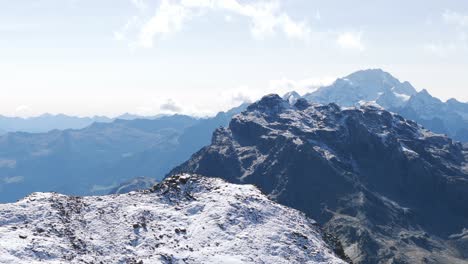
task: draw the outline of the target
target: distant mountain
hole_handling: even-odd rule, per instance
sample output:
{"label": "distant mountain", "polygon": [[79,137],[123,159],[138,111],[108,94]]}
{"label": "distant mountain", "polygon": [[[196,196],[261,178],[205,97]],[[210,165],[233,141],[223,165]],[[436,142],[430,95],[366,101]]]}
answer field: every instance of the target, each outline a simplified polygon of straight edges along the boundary
{"label": "distant mountain", "polygon": [[253,186],[229,184],[221,180],[189,175],[182,175],[167,179],[150,191],[121,195],[81,197],[74,197],[51,193],[35,193],[16,203],[0,205],[0,263],[7,263],[209,263],[328,263],[333,264],[346,263],[335,255],[325,241],[325,237],[313,221],[297,211],[274,203]]}
{"label": "distant mountain", "polygon": [[123,114],[118,116],[113,120],[118,119],[130,120],[139,119],[155,119],[166,116],[170,116],[165,114],[160,114],[152,116],[147,116],[137,115],[129,113],[125,113]]}
{"label": "distant mountain", "polygon": [[212,132],[220,126],[226,126],[233,115],[245,109],[244,105],[227,112],[219,113],[216,117],[201,119],[181,115],[165,116],[154,119],[142,119],[128,120],[118,119],[110,123],[95,123],[83,129],[75,130],[55,130],[45,133],[27,133],[21,132],[9,133],[0,137],[0,202],[6,202],[13,201],[35,191],[54,191],[74,195],[106,194],[124,182],[136,177],[145,176],[159,180],[172,168],[190,157],[192,153],[204,146],[209,144]]}
{"label": "distant mountain", "polygon": [[305,98],[311,101],[324,104],[333,102],[341,106],[356,106],[363,102],[375,102],[379,103],[384,107],[397,107],[404,104],[411,96],[417,93],[414,87],[408,82],[401,82],[388,73],[378,69],[371,69],[369,70],[362,70],[351,74],[343,78],[337,79],[332,85],[328,86],[322,87],[311,93],[304,95]]}
{"label": "distant mountain", "polygon": [[0,116],[0,134],[3,134],[7,132],[31,132],[29,133],[47,132],[56,129],[62,130],[67,129],[80,129],[90,125],[95,122],[102,122],[106,123],[114,121],[113,119],[106,117],[102,116],[86,117],[81,117],[69,116],[62,114],[55,115],[49,114],[44,114],[39,116],[27,118],[13,117]]}
{"label": "distant mountain", "polygon": [[312,102],[327,104],[332,102],[344,107],[357,106],[364,104],[373,104],[381,106],[390,111],[398,113],[407,119],[411,119],[423,125],[434,132],[446,134],[459,141],[468,142],[468,103],[463,103],[453,99],[444,102],[432,96],[425,90],[418,92],[415,89],[409,82],[401,82],[390,74],[380,69],[373,69],[359,71],[342,78],[337,79],[332,85],[323,87],[311,93],[305,95],[302,97]]}
{"label": "distant mountain", "polygon": [[406,117],[414,120],[432,130],[437,132],[449,135],[455,139],[466,142],[468,142],[468,103],[463,103],[459,102],[454,99],[444,102],[430,95],[425,89],[410,98],[407,103],[400,108],[394,110]]}
{"label": "distant mountain", "polygon": [[157,183],[156,179],[148,177],[141,176],[129,180],[122,183],[121,184],[110,191],[109,194],[122,194],[134,191],[145,190],[152,188],[153,186],[157,184]]}
{"label": "distant mountain", "polygon": [[247,110],[234,117],[227,128],[220,128],[215,131],[211,144],[196,153],[186,162],[172,170],[168,175],[185,172],[225,178],[228,182],[254,184],[270,197],[282,204],[301,210],[324,226],[327,231],[336,235],[344,246],[345,252],[355,263],[467,263],[468,255],[468,162],[468,147],[445,136],[428,131],[416,123],[372,105],[366,105],[355,108],[340,108],[337,104],[317,105],[300,98],[293,106],[276,95],[270,95],[249,106]]}
{"label": "distant mountain", "polygon": [[53,115],[51,114],[44,114],[39,116],[26,118],[0,116],[0,135],[9,132],[22,132],[37,133],[48,132],[52,130],[79,129],[85,128],[95,122],[104,123],[109,123],[119,119],[129,120],[140,119],[157,119],[166,115],[144,116],[126,113],[115,118],[111,118],[104,116],[82,117],[70,116],[62,114]]}

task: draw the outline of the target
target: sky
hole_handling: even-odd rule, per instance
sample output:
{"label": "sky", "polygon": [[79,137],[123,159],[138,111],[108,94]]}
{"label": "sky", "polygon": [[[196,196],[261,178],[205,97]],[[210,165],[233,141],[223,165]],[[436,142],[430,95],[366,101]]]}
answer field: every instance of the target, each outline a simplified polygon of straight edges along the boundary
{"label": "sky", "polygon": [[143,115],[152,115],[162,113],[180,113],[203,116],[226,110],[248,100],[252,101],[268,93],[284,93],[292,89],[304,93],[361,69],[381,68],[403,81],[410,81],[417,90],[427,89],[432,95],[444,100],[452,97],[468,103],[468,1],[452,0],[377,1],[373,0],[275,0],[269,1],[251,0],[0,0],[0,91],[1,95],[0,114],[10,116],[33,116],[45,113],[61,113],[80,116],[104,115],[115,116],[127,112]]}

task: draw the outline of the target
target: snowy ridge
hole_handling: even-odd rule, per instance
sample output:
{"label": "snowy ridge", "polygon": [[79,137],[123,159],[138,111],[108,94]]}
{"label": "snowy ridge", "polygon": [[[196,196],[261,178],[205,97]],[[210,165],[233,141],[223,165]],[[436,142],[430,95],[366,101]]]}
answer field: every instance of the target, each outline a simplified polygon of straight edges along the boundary
{"label": "snowy ridge", "polygon": [[0,263],[267,263],[345,263],[334,255],[322,239],[322,235],[313,221],[300,212],[277,204],[271,201],[252,185],[233,185],[219,179],[185,174],[171,177],[147,191],[97,197],[75,197],[52,193],[34,193],[16,203],[0,205]]}
{"label": "snowy ridge", "polygon": [[[232,132],[238,133],[241,127],[248,130],[249,135],[258,135],[260,139],[266,142],[275,138],[283,138],[288,141],[292,141],[296,145],[302,145],[306,142],[321,156],[328,161],[334,159],[352,166],[353,158],[346,153],[341,153],[340,142],[344,142],[353,134],[349,131],[357,126],[366,131],[366,135],[380,141],[386,146],[403,146],[398,148],[401,154],[409,159],[419,154],[410,147],[417,141],[432,141],[441,143],[430,146],[427,151],[436,157],[448,155],[454,145],[456,149],[462,147],[446,136],[434,133],[412,121],[405,119],[397,114],[389,112],[378,105],[367,103],[357,107],[340,107],[335,104],[323,105],[310,103],[301,97],[293,106],[275,94],[266,96],[260,101],[249,106],[247,111],[233,117],[229,129],[219,129],[215,134],[214,140],[234,143],[233,147],[240,159],[243,179],[255,171],[255,168],[265,162],[266,156],[259,151],[257,146],[249,144],[240,146],[235,140],[231,141]],[[222,144],[220,147],[212,146],[218,153],[227,157],[233,153]],[[278,161],[270,161],[272,166]]]}
{"label": "snowy ridge", "polygon": [[[400,142],[431,139],[437,140],[444,144],[454,144],[450,138],[430,131],[410,120],[406,120],[397,114],[389,112],[377,105],[366,103],[358,107],[345,107],[341,108],[335,104],[323,105],[309,103],[304,99],[298,99],[295,105],[287,105],[284,100],[276,95],[268,95],[258,102],[250,106],[246,112],[235,116],[231,122],[231,129],[236,127],[236,124],[249,124],[250,127],[257,126],[256,130],[266,133],[262,138],[275,137],[282,137],[293,140],[296,144],[311,143],[318,152],[323,154],[324,158],[328,159],[338,156],[331,153],[333,148],[327,147],[322,137],[336,137],[335,141],[339,141],[341,137],[349,135],[349,126],[360,126],[373,136],[381,140],[384,145],[400,144]],[[411,147],[406,146],[400,150],[407,154]],[[433,152],[448,152],[446,148],[442,147]],[[244,147],[239,150],[248,149]]]}

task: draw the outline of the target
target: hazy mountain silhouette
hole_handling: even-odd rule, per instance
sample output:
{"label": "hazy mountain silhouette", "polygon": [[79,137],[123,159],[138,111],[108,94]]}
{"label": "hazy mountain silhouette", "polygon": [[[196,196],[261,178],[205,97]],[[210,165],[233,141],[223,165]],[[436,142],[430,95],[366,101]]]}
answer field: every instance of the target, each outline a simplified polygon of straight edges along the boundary
{"label": "hazy mountain silhouette", "polygon": [[35,133],[15,132],[0,136],[0,202],[13,201],[35,191],[55,191],[67,194],[79,195],[107,193],[121,183],[133,178],[141,176],[151,177],[159,180],[173,167],[190,157],[192,153],[210,142],[211,135],[215,128],[227,125],[232,116],[242,110],[244,105],[225,113],[219,113],[216,117],[202,119],[181,115],[165,116],[154,119],[140,119],[128,120],[118,119],[110,123],[95,123],[83,129],[54,130],[46,133]]}
{"label": "hazy mountain silhouette", "polygon": [[364,104],[377,104],[390,111],[398,113],[404,117],[416,121],[434,132],[446,134],[457,140],[468,142],[468,103],[463,103],[453,99],[444,102],[432,96],[425,90],[418,92],[415,89],[409,82],[401,82],[390,74],[380,69],[371,69],[358,71],[343,78],[339,78],[331,85],[322,87],[315,91],[304,95],[303,97],[312,102],[321,103],[335,103],[341,106],[358,106]]}

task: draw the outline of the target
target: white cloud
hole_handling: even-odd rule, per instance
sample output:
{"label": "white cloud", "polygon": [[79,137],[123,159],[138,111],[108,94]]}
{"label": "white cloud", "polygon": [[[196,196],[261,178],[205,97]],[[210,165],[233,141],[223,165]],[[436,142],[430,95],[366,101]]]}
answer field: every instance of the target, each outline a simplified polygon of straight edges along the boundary
{"label": "white cloud", "polygon": [[423,46],[425,51],[433,54],[439,57],[445,58],[446,57],[451,53],[457,50],[457,45],[456,45],[453,43],[446,44],[440,43],[430,43]]}
{"label": "white cloud", "polygon": [[16,160],[4,159],[0,159],[0,168],[15,168],[17,164]]}
{"label": "white cloud", "polygon": [[441,16],[444,23],[452,27],[453,38],[447,41],[435,41],[424,45],[424,50],[437,56],[442,58],[446,58],[450,56],[458,53],[468,48],[468,31],[467,33],[468,25],[468,15],[464,15],[450,10],[446,10]]}
{"label": "white cloud", "polygon": [[320,21],[321,19],[321,14],[319,10],[317,10],[314,18],[316,19],[314,20]]}
{"label": "white cloud", "polygon": [[271,80],[266,87],[253,89],[253,88],[245,85],[232,89],[223,90],[218,97],[220,102],[230,107],[233,107],[245,102],[253,102],[268,94],[274,93],[281,96],[290,91],[295,91],[302,95],[313,91],[323,86],[333,83],[336,79],[335,77],[325,76],[318,78],[310,78],[298,80],[294,80],[286,78]]}
{"label": "white cloud", "polygon": [[460,27],[468,27],[468,15],[464,15],[450,10],[446,10],[443,14],[442,17],[444,21],[448,24],[454,24]]}
{"label": "white cloud", "polygon": [[453,11],[447,10],[443,13],[442,17],[445,23],[447,24],[454,25],[456,26],[457,38],[456,40],[462,43],[466,44],[468,37],[467,38],[468,32],[468,15],[464,15]]}
{"label": "white cloud", "polygon": [[247,102],[252,102],[258,98],[263,92],[263,90],[260,91],[256,89],[252,89],[245,85],[242,85],[232,89],[226,89],[221,92],[218,96],[218,97],[222,102],[223,100],[223,104],[228,106],[229,107],[233,107],[241,104]]}
{"label": "white cloud", "polygon": [[310,34],[310,30],[304,22],[300,23],[294,22],[290,17],[286,15],[282,15],[279,21],[282,28],[284,32],[289,38],[300,39],[307,39]]}
{"label": "white cloud", "polygon": [[126,40],[127,38],[127,34],[133,29],[137,28],[141,22],[137,16],[134,16],[129,19],[128,20],[126,24],[119,30],[118,31],[114,31],[113,36],[114,34],[114,39],[119,41]]}
{"label": "white cloud", "polygon": [[22,112],[30,110],[30,107],[26,105],[21,105],[17,107],[16,107],[15,111],[18,112]]}
{"label": "white cloud", "polygon": [[167,100],[167,101],[160,105],[160,111],[166,113],[178,113],[182,112],[183,109],[178,105],[177,104],[174,100],[170,99]]}
{"label": "white cloud", "polygon": [[167,0],[163,0],[160,5],[155,15],[148,20],[144,25],[140,32],[139,37],[138,43],[140,46],[148,48],[153,46],[153,41],[156,36],[161,35],[165,35],[171,33],[177,32],[181,29],[183,24],[190,18],[191,11],[183,5],[179,4],[174,4]]}
{"label": "white cloud", "polygon": [[270,86],[272,90],[278,91],[281,95],[285,93],[293,90],[302,95],[307,93],[312,92],[321,87],[332,84],[336,79],[335,77],[326,76],[319,78],[310,78],[299,80],[293,80],[285,78],[276,80],[270,80]]}
{"label": "white cloud", "polygon": [[148,7],[148,6],[145,0],[131,0],[131,1],[134,5],[137,8],[143,11],[147,9]]}
{"label": "white cloud", "polygon": [[365,47],[362,42],[362,32],[346,32],[339,34],[337,38],[337,43],[341,48],[345,49],[349,49],[363,51],[365,50]]}
{"label": "white cloud", "polygon": [[225,21],[229,23],[233,21],[233,17],[231,15],[227,15],[223,18],[225,18]]}
{"label": "white cloud", "polygon": [[19,183],[24,181],[24,177],[22,176],[10,176],[12,177],[7,177],[3,178],[3,182],[6,184],[12,184]]}
{"label": "white cloud", "polygon": [[27,105],[20,105],[15,108],[15,114],[16,116],[27,117],[32,115],[33,113],[33,111],[31,107]]}
{"label": "white cloud", "polygon": [[[238,0],[180,0],[176,1],[162,0],[158,6],[154,15],[148,18],[144,24],[140,27],[137,40],[134,45],[148,48],[154,46],[154,41],[165,37],[170,34],[179,32],[187,22],[195,18],[206,14],[210,11],[215,12],[226,12],[225,17],[227,21],[232,21],[232,15],[242,16],[250,20],[250,29],[251,33],[255,38],[262,39],[282,32],[288,38],[304,40],[308,39],[311,31],[307,23],[303,21],[299,22],[294,20],[287,14],[281,11],[279,1],[269,1],[261,0],[246,2]],[[125,39],[123,35],[128,30],[122,30],[115,35],[117,39]]]}

